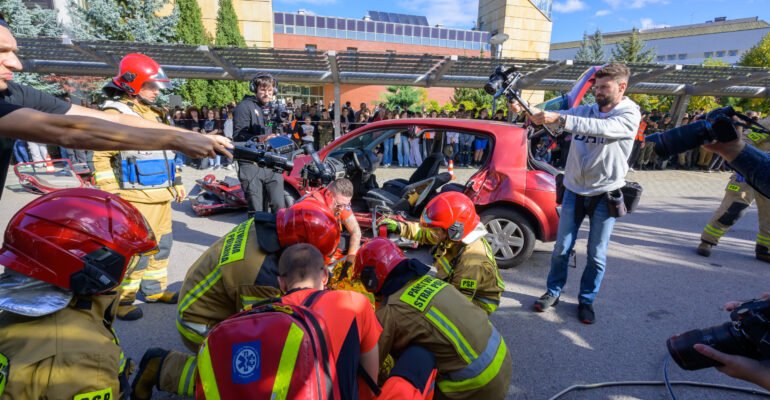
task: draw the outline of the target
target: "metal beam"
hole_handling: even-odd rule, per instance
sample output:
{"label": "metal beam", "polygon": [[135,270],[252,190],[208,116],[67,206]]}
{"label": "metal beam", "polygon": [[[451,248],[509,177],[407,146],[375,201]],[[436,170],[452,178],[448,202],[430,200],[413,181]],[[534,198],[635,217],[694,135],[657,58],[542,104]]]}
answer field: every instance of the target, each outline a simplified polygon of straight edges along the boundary
{"label": "metal beam", "polygon": [[438,61],[425,73],[419,76],[414,82],[414,84],[418,84],[424,80],[426,87],[430,87],[434,83],[441,80],[444,76],[458,60],[458,55],[449,55]]}
{"label": "metal beam", "polygon": [[102,52],[80,44],[72,41],[69,37],[65,36],[62,40],[62,44],[73,49],[79,53],[92,59],[93,60],[100,61],[114,68],[117,68],[119,64],[119,60],[115,56],[108,54]]}
{"label": "metal beam", "polygon": [[701,95],[705,93],[717,91],[733,86],[744,86],[749,83],[768,78],[770,78],[770,71],[765,70],[763,71],[752,72],[741,76],[731,77],[719,80],[713,80],[703,84],[698,84],[690,86],[687,94],[694,95]]}
{"label": "metal beam", "polygon": [[672,112],[672,118],[676,127],[680,126],[685,112],[686,112],[691,96],[685,94],[683,95],[677,96],[671,108]]}
{"label": "metal beam", "polygon": [[331,74],[332,81],[338,84],[340,81],[340,73],[338,60],[336,51],[331,50],[326,52],[326,54],[329,66],[329,70]]}
{"label": "metal beam", "polygon": [[629,79],[628,87],[629,87],[635,84],[645,82],[652,79],[665,75],[674,71],[678,71],[682,70],[683,66],[678,64],[674,65],[670,64],[665,66],[662,68],[651,68],[643,72],[639,72],[632,75]]}
{"label": "metal beam", "polygon": [[526,75],[521,78],[516,86],[517,89],[528,89],[535,85],[539,82],[555,74],[568,68],[574,64],[573,60],[563,60],[551,65],[541,68]]}
{"label": "metal beam", "polygon": [[224,70],[232,79],[239,80],[243,80],[243,75],[240,69],[231,63],[227,60],[222,58],[216,51],[211,49],[207,45],[202,45],[197,47],[196,51],[200,52],[216,65]]}

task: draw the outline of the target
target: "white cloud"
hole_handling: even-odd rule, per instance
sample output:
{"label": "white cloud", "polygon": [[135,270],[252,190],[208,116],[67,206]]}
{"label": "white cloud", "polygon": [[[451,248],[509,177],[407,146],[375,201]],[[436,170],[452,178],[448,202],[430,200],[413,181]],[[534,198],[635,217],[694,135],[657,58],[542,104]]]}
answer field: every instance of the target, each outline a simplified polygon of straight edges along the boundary
{"label": "white cloud", "polygon": [[652,5],[660,4],[661,5],[668,4],[669,0],[610,0],[604,0],[605,3],[609,5],[612,9],[616,10],[620,8],[640,9]]}
{"label": "white cloud", "polygon": [[561,13],[570,13],[583,10],[587,8],[587,5],[581,0],[567,0],[563,2],[557,2],[553,3],[553,11]]}
{"label": "white cloud", "polygon": [[600,17],[608,15],[612,13],[612,11],[607,9],[601,9],[603,10],[598,10],[595,14],[595,16]]}
{"label": "white cloud", "polygon": [[642,18],[640,21],[642,30],[650,29],[661,28],[669,27],[671,25],[662,24],[658,24],[654,22],[651,18]]}
{"label": "white cloud", "polygon": [[400,1],[397,5],[403,8],[418,15],[425,15],[431,25],[441,24],[448,27],[471,28],[475,23],[477,19],[478,9],[478,0],[413,0],[409,1]]}

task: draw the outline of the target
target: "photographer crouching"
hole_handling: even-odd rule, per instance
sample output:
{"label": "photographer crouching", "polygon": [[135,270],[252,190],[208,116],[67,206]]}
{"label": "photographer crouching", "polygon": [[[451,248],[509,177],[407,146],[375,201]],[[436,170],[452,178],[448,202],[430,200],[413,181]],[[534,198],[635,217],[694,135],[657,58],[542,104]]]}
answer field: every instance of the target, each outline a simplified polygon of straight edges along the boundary
{"label": "photographer crouching", "polygon": [[[605,271],[607,249],[617,214],[615,207],[610,206],[611,195],[626,185],[625,178],[629,168],[627,161],[632,150],[635,136],[641,120],[640,107],[624,95],[630,75],[630,69],[622,63],[612,63],[606,65],[596,72],[593,90],[597,104],[581,106],[566,111],[550,112],[532,108],[530,119],[532,123],[571,132],[574,138],[568,154],[564,175],[564,193],[557,237],[551,260],[551,267],[547,280],[547,291],[534,304],[534,310],[541,312],[558,304],[561,292],[566,282],[569,261],[582,220],[588,215],[590,222],[586,266],[582,276],[579,295],[578,318],[582,323],[591,324],[596,320],[593,305]],[[510,108],[517,113],[525,108],[513,101]]]}
{"label": "photographer crouching", "polygon": [[[283,134],[282,114],[272,102],[277,85],[277,81],[269,74],[259,74],[250,81],[250,89],[254,94],[245,97],[236,107],[233,112],[234,128],[233,138],[235,142],[245,142],[250,140],[258,142],[263,142],[277,135]],[[253,217],[255,212],[270,211],[264,204],[264,193],[267,191],[273,212],[286,207],[284,196],[284,181],[282,172],[246,161],[238,161],[238,176],[248,204],[248,217]]]}

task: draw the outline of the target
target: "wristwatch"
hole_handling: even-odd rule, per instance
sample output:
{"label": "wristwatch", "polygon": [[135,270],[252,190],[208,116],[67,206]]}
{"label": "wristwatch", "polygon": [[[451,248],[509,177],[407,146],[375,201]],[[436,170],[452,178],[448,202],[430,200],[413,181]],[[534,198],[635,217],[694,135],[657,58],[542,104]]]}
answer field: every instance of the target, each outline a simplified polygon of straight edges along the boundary
{"label": "wristwatch", "polygon": [[557,129],[561,131],[562,130],[563,130],[566,124],[566,118],[564,115],[560,115],[557,122],[558,122]]}

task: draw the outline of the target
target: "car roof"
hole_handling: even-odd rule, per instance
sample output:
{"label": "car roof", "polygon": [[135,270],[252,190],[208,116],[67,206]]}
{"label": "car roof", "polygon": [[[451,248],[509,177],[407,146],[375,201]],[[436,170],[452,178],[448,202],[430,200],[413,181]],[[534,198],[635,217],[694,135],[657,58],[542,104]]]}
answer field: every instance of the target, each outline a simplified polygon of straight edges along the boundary
{"label": "car roof", "polygon": [[410,118],[406,119],[395,119],[378,121],[369,123],[362,128],[369,130],[373,128],[384,128],[408,125],[419,125],[424,128],[449,129],[468,130],[483,131],[492,135],[496,136],[504,131],[513,130],[521,130],[523,133],[523,128],[513,124],[503,121],[484,120],[472,119],[438,118]]}

